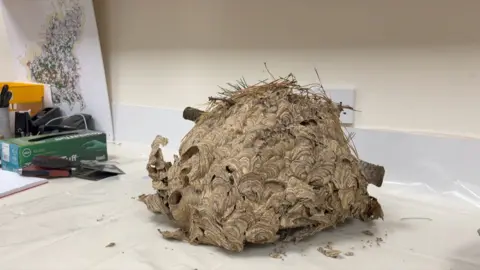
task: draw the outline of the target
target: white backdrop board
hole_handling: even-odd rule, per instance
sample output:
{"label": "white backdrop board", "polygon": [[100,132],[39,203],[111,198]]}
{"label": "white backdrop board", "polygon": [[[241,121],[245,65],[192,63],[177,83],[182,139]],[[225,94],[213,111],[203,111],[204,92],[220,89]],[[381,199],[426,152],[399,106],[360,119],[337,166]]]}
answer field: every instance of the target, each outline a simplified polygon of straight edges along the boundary
{"label": "white backdrop board", "polygon": [[2,0],[2,9],[7,33],[15,60],[15,69],[18,80],[32,81],[51,85],[53,103],[62,109],[66,115],[82,112],[94,116],[96,129],[106,132],[109,140],[113,140],[113,128],[111,111],[99,38],[92,0]]}

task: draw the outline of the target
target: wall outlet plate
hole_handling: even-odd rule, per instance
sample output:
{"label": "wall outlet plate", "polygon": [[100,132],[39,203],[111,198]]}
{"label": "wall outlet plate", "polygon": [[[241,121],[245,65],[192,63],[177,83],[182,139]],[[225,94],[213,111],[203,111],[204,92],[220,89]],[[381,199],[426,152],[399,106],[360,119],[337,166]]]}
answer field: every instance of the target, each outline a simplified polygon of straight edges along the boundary
{"label": "wall outlet plate", "polygon": [[[324,85],[323,87],[326,93],[334,102],[338,103],[342,102],[343,105],[348,105],[355,109],[355,91],[354,87],[350,86],[337,86],[331,85],[333,86]],[[350,110],[344,110],[341,114],[340,119],[342,124],[353,125],[354,123],[354,111]],[[312,87],[311,89],[315,92],[319,92],[321,91],[320,87]]]}

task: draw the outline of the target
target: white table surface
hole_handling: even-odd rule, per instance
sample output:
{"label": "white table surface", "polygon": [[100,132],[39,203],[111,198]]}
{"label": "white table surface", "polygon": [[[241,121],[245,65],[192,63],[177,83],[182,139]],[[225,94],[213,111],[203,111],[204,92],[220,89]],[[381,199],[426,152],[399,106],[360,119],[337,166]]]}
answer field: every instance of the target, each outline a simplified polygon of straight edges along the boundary
{"label": "white table surface", "polygon": [[[111,145],[109,151],[113,160],[127,173],[122,176],[95,182],[77,179],[56,179],[47,184],[0,200],[0,270],[60,270],[93,269],[129,270],[164,269],[172,270],[243,269],[300,269],[331,270],[342,269],[441,270],[445,269],[480,270],[480,237],[477,233],[480,223],[480,209],[451,197],[433,195],[413,187],[400,187],[387,184],[380,189],[372,187],[370,192],[378,198],[384,209],[386,219],[369,224],[353,221],[332,230],[320,233],[314,237],[297,245],[289,244],[280,248],[286,253],[280,258],[272,258],[269,254],[273,252],[275,246],[250,247],[240,254],[231,254],[214,247],[194,246],[181,242],[164,240],[158,232],[158,228],[167,229],[171,225],[162,217],[151,214],[142,203],[135,199],[139,194],[152,192],[150,181],[146,176],[145,167],[149,146]],[[329,242],[343,252],[353,251],[354,256],[337,259],[328,258],[317,251],[317,247],[324,246]],[[370,230],[375,236],[364,235],[363,230]],[[384,243],[376,244],[375,237],[381,237]],[[112,242],[116,244],[112,247],[105,247]]]}

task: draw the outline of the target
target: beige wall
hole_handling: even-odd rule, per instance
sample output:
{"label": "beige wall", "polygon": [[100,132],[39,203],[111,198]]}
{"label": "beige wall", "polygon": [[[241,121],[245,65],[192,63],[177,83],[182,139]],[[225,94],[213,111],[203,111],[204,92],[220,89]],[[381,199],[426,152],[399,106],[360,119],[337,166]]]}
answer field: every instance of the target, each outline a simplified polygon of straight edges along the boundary
{"label": "beige wall", "polygon": [[[263,62],[267,62],[270,70],[279,77],[293,71],[302,83],[316,82],[314,67],[318,69],[324,83],[329,84],[354,85],[357,89],[357,104],[356,127],[381,128],[446,133],[480,137],[480,125],[476,119],[480,114],[480,29],[480,1],[476,0],[388,0],[338,1],[316,0],[203,0],[179,0],[173,1],[151,0],[96,0],[95,5],[111,96],[113,102],[175,108],[200,104],[217,91],[217,86],[244,76],[250,83],[266,78],[267,74],[263,70]],[[4,29],[0,27],[0,60],[8,57]],[[14,74],[2,64],[0,78],[6,78]]]}
{"label": "beige wall", "polygon": [[15,79],[15,73],[13,69],[13,59],[11,51],[10,44],[8,43],[6,29],[3,20],[2,12],[0,12],[0,81],[10,81]]}

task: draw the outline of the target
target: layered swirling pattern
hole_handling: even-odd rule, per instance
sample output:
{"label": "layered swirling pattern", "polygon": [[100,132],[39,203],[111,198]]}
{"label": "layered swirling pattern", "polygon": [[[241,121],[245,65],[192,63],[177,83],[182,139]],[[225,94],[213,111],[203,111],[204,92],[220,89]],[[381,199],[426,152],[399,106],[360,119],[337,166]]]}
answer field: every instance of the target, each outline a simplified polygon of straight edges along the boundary
{"label": "layered swirling pattern", "polygon": [[178,225],[178,232],[163,232],[164,237],[183,240],[196,244],[214,245],[233,251],[241,251],[246,243],[264,244],[274,242],[280,239],[295,240],[343,222],[348,218],[367,220],[383,217],[379,203],[366,192],[368,183],[341,127],[339,119],[340,108],[326,96],[312,93],[298,86],[294,80],[284,79],[254,86],[231,93],[227,96],[229,102],[217,101],[197,122],[190,132],[184,137],[179,150],[179,157],[175,156],[173,164],[165,162],[162,155],[160,137],[154,141],[147,169],[157,192],[142,198],[151,211],[166,215]]}

